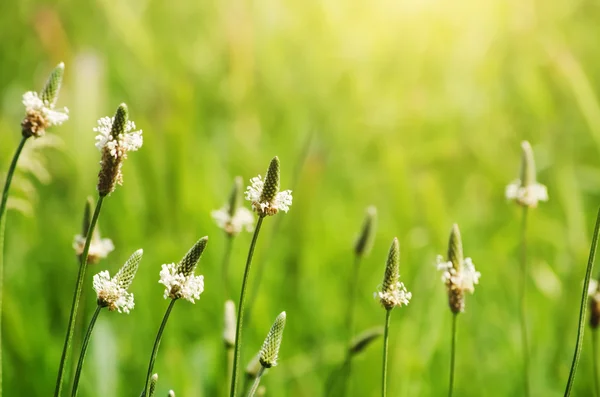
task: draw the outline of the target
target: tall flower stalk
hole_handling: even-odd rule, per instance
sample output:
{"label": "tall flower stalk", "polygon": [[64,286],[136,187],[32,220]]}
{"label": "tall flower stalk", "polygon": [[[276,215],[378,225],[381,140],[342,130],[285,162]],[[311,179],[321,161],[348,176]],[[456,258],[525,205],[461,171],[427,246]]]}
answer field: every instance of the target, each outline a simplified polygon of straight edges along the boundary
{"label": "tall flower stalk", "polygon": [[102,158],[97,187],[99,195],[92,218],[89,225],[83,250],[80,256],[81,260],[71,307],[68,325],[60,361],[55,390],[55,397],[59,397],[61,393],[66,363],[70,349],[76,321],[83,283],[88,263],[88,256],[95,229],[104,199],[115,190],[116,184],[122,184],[121,166],[129,151],[134,151],[140,148],[142,144],[141,131],[132,132],[131,126],[135,127],[134,123],[130,121],[126,104],[120,104],[113,118],[104,118],[99,121],[100,127],[93,130],[100,133],[96,138],[96,147],[102,152]]}
{"label": "tall flower stalk", "polygon": [[274,157],[271,161],[264,180],[264,182],[260,175],[251,179],[251,184],[247,189],[245,195],[246,199],[252,203],[252,208],[257,213],[258,218],[249,250],[244,272],[238,305],[235,339],[234,358],[232,376],[230,390],[230,397],[235,397],[237,392],[238,380],[238,364],[240,360],[242,336],[242,331],[244,308],[246,293],[246,288],[250,272],[254,251],[263,221],[265,217],[274,215],[281,211],[287,212],[292,202],[291,190],[280,191],[280,163],[278,157]]}
{"label": "tall flower stalk", "polygon": [[521,146],[522,152],[520,178],[507,186],[506,191],[506,195],[507,199],[512,200],[522,208],[520,256],[520,278],[518,298],[519,300],[519,311],[521,330],[521,340],[523,352],[523,376],[524,396],[530,396],[529,377],[529,350],[527,326],[526,299],[527,271],[527,231],[528,209],[537,207],[539,201],[548,201],[548,196],[546,187],[536,182],[536,170],[533,152],[531,146],[528,141],[522,141]]}
{"label": "tall flower stalk", "polygon": [[600,285],[600,277],[591,281],[588,289],[590,317],[589,323],[592,334],[592,354],[593,372],[595,393],[596,397],[600,397],[600,381],[598,369],[598,327],[600,324]]}
{"label": "tall flower stalk", "polygon": [[399,307],[408,305],[412,295],[400,280],[399,267],[400,251],[398,239],[394,237],[389,251],[382,283],[380,291],[375,293],[375,297],[378,297],[382,306],[386,309],[386,313],[384,329],[384,336],[382,362],[381,395],[384,397],[387,395],[387,378],[388,356],[389,327],[391,312],[394,307]]}
{"label": "tall flower stalk", "polygon": [[73,397],[77,395],[78,386],[88,345],[94,326],[102,308],[106,308],[110,311],[129,313],[134,308],[134,299],[133,294],[129,293],[128,289],[133,281],[144,251],[140,249],[133,253],[116,275],[112,279],[107,271],[103,271],[95,275],[93,279],[93,286],[97,296],[97,306],[91,320],[84,338],[76,370],[71,395]]}
{"label": "tall flower stalk", "polygon": [[566,397],[570,396],[580,356],[584,333],[586,311],[587,307],[586,300],[589,290],[590,281],[594,263],[600,230],[600,208],[598,212],[594,229],[593,235],[584,281],[580,307],[580,311],[579,320],[576,343],[573,358],[567,383],[564,395]]}
{"label": "tall flower stalk", "polygon": [[194,272],[208,241],[208,237],[206,236],[198,240],[190,250],[186,254],[178,264],[164,264],[160,273],[160,278],[159,282],[165,286],[164,299],[171,299],[161,322],[150,357],[147,374],[144,385],[144,395],[149,396],[149,391],[151,378],[159,347],[166,324],[176,301],[182,298],[194,303],[199,299],[201,294],[204,290],[204,276],[195,276]]}
{"label": "tall flower stalk", "polygon": [[448,395],[449,397],[453,396],[454,384],[456,348],[457,324],[457,318],[459,313],[464,312],[465,308],[465,292],[473,293],[475,284],[479,282],[480,274],[475,268],[470,257],[464,258],[462,242],[460,232],[457,224],[454,224],[451,231],[448,245],[447,258],[445,259],[439,255],[437,259],[437,268],[443,272],[442,277],[442,281],[445,285],[447,290],[449,307],[452,313],[451,344]]}
{"label": "tall flower stalk", "polygon": [[44,135],[45,129],[55,125],[59,125],[68,119],[68,110],[65,108],[62,112],[54,110],[62,82],[64,71],[64,64],[60,63],[51,73],[44,87],[40,93],[34,92],[28,92],[23,95],[23,104],[25,107],[26,115],[21,124],[22,137],[13,156],[8,170],[3,188],[0,204],[0,397],[2,394],[2,346],[1,327],[3,288],[4,262],[4,245],[6,222],[6,213],[11,184],[17,166],[18,160],[27,141],[31,136],[37,138]]}

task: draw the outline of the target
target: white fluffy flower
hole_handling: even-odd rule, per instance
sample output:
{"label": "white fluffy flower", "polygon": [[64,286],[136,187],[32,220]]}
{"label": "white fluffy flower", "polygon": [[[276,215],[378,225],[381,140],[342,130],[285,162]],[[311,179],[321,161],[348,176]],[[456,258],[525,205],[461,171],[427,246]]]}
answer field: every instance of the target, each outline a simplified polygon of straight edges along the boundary
{"label": "white fluffy flower", "polygon": [[275,213],[280,210],[288,213],[289,208],[292,204],[292,191],[290,190],[281,191],[276,194],[272,202],[261,201],[261,197],[264,187],[264,182],[260,174],[256,177],[250,179],[251,185],[247,187],[245,194],[245,198],[251,202],[254,210],[260,213]]}
{"label": "white fluffy flower", "polygon": [[[101,259],[106,258],[110,252],[114,251],[114,246],[112,240],[108,238],[100,238],[98,234],[94,232],[90,245],[88,253],[88,263],[97,263]],[[73,247],[75,251],[78,256],[82,254],[84,249],[86,240],[86,237],[79,234],[75,236],[73,243]]]}
{"label": "white fluffy flower", "polygon": [[121,286],[116,277],[110,278],[109,271],[103,271],[93,276],[93,287],[97,294],[98,303],[102,306],[107,307],[111,311],[117,311],[120,313],[128,313],[134,308],[134,296]]}
{"label": "white fluffy flower", "polygon": [[412,293],[408,291],[405,286],[402,282],[397,282],[390,290],[386,291],[380,291],[374,293],[374,298],[379,298],[382,303],[386,307],[392,308],[396,306],[399,307],[408,305],[410,300],[412,297]]}
{"label": "white fluffy flower", "polygon": [[60,125],[68,119],[68,109],[56,110],[54,108],[54,104],[43,100],[38,93],[30,91],[23,94],[22,102],[26,109],[26,115],[22,123],[23,133],[26,136],[31,136],[40,137],[44,135],[45,129],[55,125]]}
{"label": "white fluffy flower", "polygon": [[220,209],[212,211],[211,215],[219,228],[223,229],[227,233],[234,236],[244,230],[248,232],[252,232],[254,227],[254,217],[251,211],[243,207],[238,207],[235,211],[233,218],[230,214],[229,205],[226,205]]}
{"label": "white fluffy flower", "polygon": [[527,186],[523,186],[520,180],[516,180],[507,186],[505,190],[505,195],[508,200],[513,200],[520,205],[528,207],[536,207],[539,201],[548,201],[548,194],[546,186],[538,183],[533,183]]}
{"label": "white fluffy flower", "polygon": [[110,154],[116,158],[118,157],[127,158],[127,152],[132,151],[137,151],[143,144],[142,130],[135,131],[136,127],[134,122],[129,120],[126,123],[124,129],[124,133],[118,135],[116,140],[111,134],[112,127],[114,122],[114,117],[104,117],[98,120],[98,127],[94,128],[93,130],[98,133],[95,146],[101,151],[105,148],[107,148]]}
{"label": "white fluffy flower", "polygon": [[475,268],[471,258],[464,259],[462,266],[462,270],[458,271],[453,267],[452,262],[444,260],[442,256],[437,256],[437,269],[443,272],[442,275],[442,281],[450,288],[455,288],[464,291],[474,292],[474,285],[479,283],[479,279],[481,275]]}
{"label": "white fluffy flower", "polygon": [[191,274],[187,276],[177,272],[178,265],[173,263],[171,264],[163,264],[161,269],[159,283],[163,284],[166,287],[164,293],[164,298],[170,297],[172,299],[184,298],[194,304],[196,299],[200,299],[200,295],[204,290],[204,278],[202,275],[198,276]]}

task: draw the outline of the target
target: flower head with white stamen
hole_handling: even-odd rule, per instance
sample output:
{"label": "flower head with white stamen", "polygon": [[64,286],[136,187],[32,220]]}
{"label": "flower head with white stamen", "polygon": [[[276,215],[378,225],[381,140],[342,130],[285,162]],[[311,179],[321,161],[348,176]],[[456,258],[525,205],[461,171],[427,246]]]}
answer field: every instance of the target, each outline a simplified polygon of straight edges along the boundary
{"label": "flower head with white stamen", "polygon": [[143,254],[143,250],[139,249],[133,254],[115,276],[111,279],[108,271],[103,271],[97,274],[93,278],[93,287],[97,294],[97,302],[100,307],[107,307],[111,311],[115,311],[128,313],[134,308],[134,296],[127,291],[134,278]]}
{"label": "flower head with white stamen", "polygon": [[375,293],[374,297],[379,299],[381,304],[386,310],[390,310],[394,308],[408,305],[412,296],[411,292],[408,291],[402,282],[400,282],[399,265],[400,251],[398,239],[394,238],[390,247],[384,275],[381,290]]}
{"label": "flower head with white stamen", "polygon": [[199,240],[188,252],[178,264],[171,263],[162,265],[159,283],[165,285],[164,298],[178,299],[183,298],[193,303],[200,298],[200,294],[204,291],[204,278],[202,275],[198,276],[194,276],[194,271],[209,239],[205,236]]}
{"label": "flower head with white stamen", "polygon": [[251,179],[251,185],[247,187],[245,194],[246,199],[252,203],[253,210],[261,217],[269,215],[275,215],[279,210],[287,212],[292,204],[292,197],[291,190],[280,191],[280,163],[277,156],[272,159],[264,181],[260,175]]}
{"label": "flower head with white stamen", "polygon": [[223,229],[228,235],[233,236],[237,235],[243,230],[249,232],[253,232],[254,218],[252,212],[240,205],[242,190],[242,178],[239,176],[235,178],[228,202],[221,209],[212,211],[211,215],[219,228]]}
{"label": "flower head with white stamen", "polygon": [[520,179],[516,180],[507,186],[505,190],[505,195],[508,200],[512,200],[522,206],[531,208],[536,207],[539,201],[548,201],[548,194],[546,186],[536,182],[536,170],[535,163],[531,146],[528,141],[523,141],[521,145],[522,150],[521,171]]}

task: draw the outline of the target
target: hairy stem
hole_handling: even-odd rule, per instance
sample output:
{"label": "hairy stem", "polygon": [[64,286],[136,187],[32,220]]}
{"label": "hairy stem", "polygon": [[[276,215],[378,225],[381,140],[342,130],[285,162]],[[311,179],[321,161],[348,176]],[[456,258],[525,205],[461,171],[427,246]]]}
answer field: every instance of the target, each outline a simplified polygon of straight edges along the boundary
{"label": "hairy stem", "polygon": [[234,357],[230,391],[230,397],[236,397],[238,375],[238,364],[240,360],[242,327],[243,321],[246,288],[250,271],[254,251],[264,217],[259,216],[254,232],[245,267],[238,306],[235,340]]}
{"label": "hairy stem", "polygon": [[382,378],[381,379],[381,393],[382,397],[386,397],[387,389],[387,385],[386,381],[387,377],[388,352],[388,345],[389,323],[392,309],[387,309],[386,312],[385,326],[384,330],[383,353]]}
{"label": "hairy stem", "polygon": [[527,273],[527,223],[528,207],[524,206],[522,214],[521,231],[521,253],[520,257],[521,267],[519,294],[519,305],[521,332],[521,341],[523,353],[523,379],[524,395],[525,397],[529,396],[529,350],[527,330],[526,307],[526,295]]}
{"label": "hairy stem", "polygon": [[145,383],[145,390],[144,395],[149,396],[150,383],[150,379],[152,375],[154,364],[156,360],[158,350],[166,324],[175,303],[177,299],[172,299],[164,315],[156,337],[152,352],[150,357],[148,369],[146,378]]}
{"label": "hairy stem", "polygon": [[99,314],[102,308],[100,305],[98,305],[92,317],[84,338],[76,370],[74,378],[71,396],[74,397],[77,395],[77,391],[80,377],[87,349],[91,336],[94,327]]}
{"label": "hairy stem", "polygon": [[99,196],[87,234],[85,245],[81,257],[81,262],[76,283],[69,320],[68,327],[60,362],[54,396],[59,397],[61,393],[66,361],[70,348],[76,320],[81,293],[87,265],[88,254],[93,233],[99,216],[103,201],[104,196]]}
{"label": "hairy stem", "polygon": [[261,378],[264,372],[264,370],[265,368],[261,366],[252,386],[247,396],[248,397],[253,397],[257,390],[260,383]]}
{"label": "hairy stem", "polygon": [[457,323],[458,313],[453,313],[452,321],[451,338],[451,349],[450,360],[449,383],[449,387],[448,396],[452,397],[453,393],[454,385],[455,361],[456,351]]}
{"label": "hairy stem", "polygon": [[586,272],[582,292],[579,321],[576,343],[572,362],[568,380],[564,395],[566,397],[570,396],[581,352],[581,348],[583,340],[583,336],[585,327],[585,319],[587,308],[587,299],[589,284],[594,263],[600,228],[600,209],[599,209],[594,230]]}

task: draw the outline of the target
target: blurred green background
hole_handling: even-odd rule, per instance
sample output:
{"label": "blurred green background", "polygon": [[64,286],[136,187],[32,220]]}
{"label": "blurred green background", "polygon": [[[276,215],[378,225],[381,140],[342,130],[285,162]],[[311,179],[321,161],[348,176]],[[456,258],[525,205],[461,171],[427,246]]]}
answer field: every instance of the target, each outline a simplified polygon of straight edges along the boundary
{"label": "blurred green background", "polygon": [[[144,259],[132,288],[137,305],[129,316],[103,312],[94,332],[81,383],[81,396],[137,396],[142,388],[152,344],[167,303],[157,282],[161,264],[178,261],[199,236],[210,235],[210,242],[197,271],[205,276],[205,291],[198,303],[178,302],[168,323],[154,371],[159,373],[158,396],[172,388],[181,396],[225,396],[222,332],[223,298],[220,269],[225,239],[209,215],[226,200],[234,176],[250,177],[264,173],[271,158],[278,154],[282,164],[282,188],[295,190],[291,212],[266,219],[257,249],[252,276],[265,269],[255,303],[245,329],[243,352],[245,364],[259,347],[275,316],[284,309],[289,314],[278,366],[262,380],[269,396],[323,396],[326,377],[342,360],[346,335],[344,317],[353,246],[367,206],[376,205],[379,215],[377,237],[371,254],[361,265],[356,331],[384,323],[385,312],[372,296],[382,278],[388,246],[395,235],[401,242],[401,278],[414,295],[410,306],[393,311],[390,336],[389,394],[395,396],[437,396],[446,394],[451,320],[445,291],[435,267],[436,254],[444,253],[451,223],[460,223],[465,250],[483,276],[459,321],[456,396],[520,396],[522,367],[517,302],[520,210],[504,198],[504,186],[518,176],[521,140],[532,142],[541,182],[548,186],[550,199],[530,215],[530,272],[527,303],[531,350],[531,386],[534,396],[562,396],[574,348],[581,287],[600,190],[600,101],[599,3],[587,0],[527,1],[421,0],[355,1],[229,0],[206,2],[151,0],[22,0],[0,2],[0,171],[5,172],[20,137],[21,94],[41,89],[49,72],[60,60],[66,63],[65,82],[57,105],[69,107],[71,119],[35,144],[54,143],[21,163],[35,169],[35,178],[22,167],[14,186],[12,203],[21,210],[8,212],[3,327],[5,396],[49,396],[54,386],[77,270],[71,241],[79,229],[86,196],[94,194],[100,156],[94,145],[96,120],[126,101],[131,117],[144,132],[144,147],[124,164],[124,184],[105,203],[98,225],[117,247],[107,260],[89,269],[85,286],[87,318],[95,307],[90,277],[101,270],[116,271],[136,248],[145,249]],[[381,339],[355,360],[351,396],[379,396]],[[590,335],[588,331],[574,391],[579,396],[593,395]],[[231,268],[236,297],[251,235],[236,238]]]}

